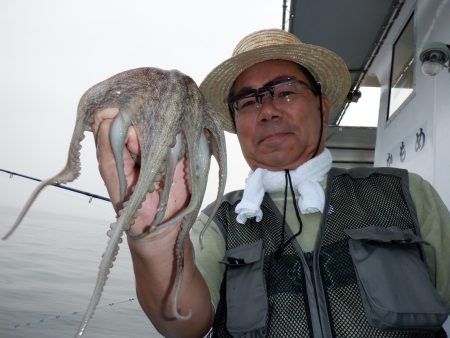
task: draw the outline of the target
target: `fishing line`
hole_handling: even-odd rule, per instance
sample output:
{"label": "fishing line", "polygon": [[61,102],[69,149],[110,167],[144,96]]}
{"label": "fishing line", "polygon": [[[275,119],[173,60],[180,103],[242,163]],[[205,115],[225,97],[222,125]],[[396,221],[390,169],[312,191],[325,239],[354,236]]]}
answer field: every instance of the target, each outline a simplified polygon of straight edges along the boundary
{"label": "fishing line", "polygon": [[[34,326],[38,325],[43,324],[52,320],[57,320],[65,318],[71,316],[82,315],[84,311],[72,311],[74,312],[69,312],[45,317],[38,320],[32,321],[26,321],[22,323],[19,323],[11,325],[14,329],[16,329]],[[138,299],[134,297],[133,298],[129,298],[125,300],[113,302],[106,304],[98,306],[96,310],[110,308],[127,303],[131,303]]]}

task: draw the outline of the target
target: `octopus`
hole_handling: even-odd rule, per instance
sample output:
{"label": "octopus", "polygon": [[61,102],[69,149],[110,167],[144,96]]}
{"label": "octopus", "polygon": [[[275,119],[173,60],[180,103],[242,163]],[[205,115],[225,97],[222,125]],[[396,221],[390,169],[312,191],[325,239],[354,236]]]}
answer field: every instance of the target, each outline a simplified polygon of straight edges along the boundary
{"label": "octopus", "polygon": [[[129,70],[115,75],[89,88],[82,96],[78,105],[76,121],[68,153],[66,165],[58,174],[40,183],[31,194],[12,227],[2,239],[7,239],[17,228],[41,191],[48,185],[67,183],[76,179],[81,173],[80,153],[85,131],[91,131],[95,113],[110,108],[118,109],[118,113],[112,123],[109,136],[117,167],[121,205],[117,218],[110,226],[108,243],[101,260],[95,287],[75,337],[82,336],[98,304],[109,274],[119,250],[119,246],[124,232],[129,232],[147,193],[153,191],[156,182],[162,186],[159,190],[160,198],[155,218],[142,234],[133,239],[139,240],[147,236],[158,228],[181,223],[181,227],[175,246],[175,256],[176,272],[172,305],[173,316],[178,319],[188,319],[191,313],[183,315],[177,310],[177,300],[182,283],[183,257],[184,241],[199,212],[206,187],[211,155],[215,157],[219,167],[219,181],[216,200],[213,204],[213,211],[218,209],[224,193],[226,177],[226,154],[224,133],[216,114],[210,107],[193,80],[177,70],[165,70],[147,67]],[[178,162],[185,159],[187,163],[187,183],[190,193],[190,199],[186,206],[169,220],[163,221],[175,168]],[[134,190],[130,196],[126,196],[126,185],[123,164],[123,153],[125,138],[130,127],[134,127],[140,140],[140,157],[135,156],[135,160],[140,162],[139,176]]]}

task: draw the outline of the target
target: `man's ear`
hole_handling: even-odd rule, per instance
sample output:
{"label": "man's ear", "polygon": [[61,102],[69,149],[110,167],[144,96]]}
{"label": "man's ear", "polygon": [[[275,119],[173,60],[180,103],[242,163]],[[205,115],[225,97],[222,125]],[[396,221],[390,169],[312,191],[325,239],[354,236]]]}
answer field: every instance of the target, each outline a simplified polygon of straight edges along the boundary
{"label": "man's ear", "polygon": [[324,126],[326,126],[328,125],[330,109],[328,98],[322,92],[322,104],[323,118],[323,122]]}

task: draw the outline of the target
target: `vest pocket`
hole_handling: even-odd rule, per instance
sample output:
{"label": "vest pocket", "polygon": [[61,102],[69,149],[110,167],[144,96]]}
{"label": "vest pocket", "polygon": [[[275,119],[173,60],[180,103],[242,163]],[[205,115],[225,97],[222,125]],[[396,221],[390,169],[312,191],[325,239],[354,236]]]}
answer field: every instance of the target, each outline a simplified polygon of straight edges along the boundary
{"label": "vest pocket", "polygon": [[420,256],[419,245],[423,240],[409,229],[401,229],[397,227],[388,228],[373,226],[359,229],[347,229],[343,231],[349,236],[349,248],[360,290],[364,310],[369,323],[373,326],[380,329],[429,330],[439,330],[447,317],[446,307],[440,297],[432,283],[425,265]]}
{"label": "vest pocket", "polygon": [[222,262],[227,265],[226,274],[226,293],[227,315],[227,329],[233,337],[264,337],[266,333],[266,322],[268,307],[263,268],[263,254],[262,239],[256,242],[236,247],[227,251]]}

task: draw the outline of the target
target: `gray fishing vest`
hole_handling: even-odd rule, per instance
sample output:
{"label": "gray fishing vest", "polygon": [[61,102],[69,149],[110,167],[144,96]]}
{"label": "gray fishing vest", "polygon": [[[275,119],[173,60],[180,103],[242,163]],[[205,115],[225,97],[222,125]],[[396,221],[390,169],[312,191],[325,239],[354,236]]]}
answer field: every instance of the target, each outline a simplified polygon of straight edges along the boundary
{"label": "gray fishing vest", "polygon": [[315,248],[313,253],[303,253],[296,240],[291,241],[280,256],[275,254],[280,245],[283,232],[285,241],[293,235],[288,225],[282,232],[282,217],[270,197],[266,195],[261,206],[264,216],[260,223],[251,218],[243,225],[236,222],[235,206],[241,198],[242,191],[228,194],[215,216],[215,221],[223,232],[227,251],[222,263],[226,265],[226,270],[220,291],[220,299],[210,337],[447,337],[441,327],[447,316],[445,307],[430,280],[421,252],[421,241],[416,213],[408,188],[408,175],[406,171],[391,168],[375,169],[362,168],[346,170],[332,168],[328,176],[325,207]]}

